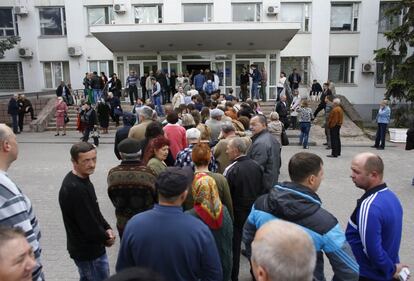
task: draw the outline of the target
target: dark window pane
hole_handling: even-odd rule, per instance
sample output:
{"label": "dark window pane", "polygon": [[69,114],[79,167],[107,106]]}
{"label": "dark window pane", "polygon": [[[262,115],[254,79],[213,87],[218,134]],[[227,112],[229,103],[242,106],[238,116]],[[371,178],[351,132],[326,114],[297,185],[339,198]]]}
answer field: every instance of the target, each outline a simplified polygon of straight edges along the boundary
{"label": "dark window pane", "polygon": [[328,79],[336,83],[348,83],[349,60],[350,59],[346,57],[342,58],[338,58],[332,57],[329,60],[329,68]]}
{"label": "dark window pane", "polygon": [[0,28],[6,28],[4,27],[13,28],[13,22],[12,9],[8,8],[6,8],[8,9],[2,8],[0,10]]}
{"label": "dark window pane", "polygon": [[5,63],[0,63],[0,77],[2,77],[2,79],[0,79],[0,90],[8,90],[23,89],[23,79],[21,67],[21,63],[17,63],[13,62],[9,63],[7,62]]}
{"label": "dark window pane", "polygon": [[44,35],[62,35],[62,20],[60,8],[40,8],[39,10],[40,20],[41,34]]}

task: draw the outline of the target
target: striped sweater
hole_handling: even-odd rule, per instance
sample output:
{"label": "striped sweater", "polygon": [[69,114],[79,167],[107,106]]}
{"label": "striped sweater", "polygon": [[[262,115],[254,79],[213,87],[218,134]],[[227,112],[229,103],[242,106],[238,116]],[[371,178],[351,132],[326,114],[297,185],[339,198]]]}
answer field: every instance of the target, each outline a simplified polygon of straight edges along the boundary
{"label": "striped sweater", "polygon": [[41,235],[39,225],[36,217],[33,211],[31,203],[28,197],[24,195],[8,176],[6,172],[0,170],[0,224],[10,226],[22,228],[26,235],[28,241],[32,247],[35,255],[37,265],[34,270],[33,275],[33,280],[38,281],[44,280],[40,258],[41,252],[41,248],[39,242]]}

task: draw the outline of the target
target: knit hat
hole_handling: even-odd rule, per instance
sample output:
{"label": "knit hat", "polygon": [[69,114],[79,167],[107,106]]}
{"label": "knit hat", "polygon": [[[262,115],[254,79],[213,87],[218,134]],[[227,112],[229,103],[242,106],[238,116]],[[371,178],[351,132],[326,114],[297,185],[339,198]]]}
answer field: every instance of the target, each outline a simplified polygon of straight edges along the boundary
{"label": "knit hat", "polygon": [[120,153],[129,154],[135,154],[139,152],[143,147],[143,143],[133,138],[127,138],[123,140],[118,144],[118,149]]}
{"label": "knit hat", "polygon": [[194,175],[191,167],[186,167],[182,168],[178,167],[167,167],[164,171],[160,173],[156,180],[155,185],[157,192],[163,196],[169,198],[179,195],[185,191],[190,185],[193,179]]}

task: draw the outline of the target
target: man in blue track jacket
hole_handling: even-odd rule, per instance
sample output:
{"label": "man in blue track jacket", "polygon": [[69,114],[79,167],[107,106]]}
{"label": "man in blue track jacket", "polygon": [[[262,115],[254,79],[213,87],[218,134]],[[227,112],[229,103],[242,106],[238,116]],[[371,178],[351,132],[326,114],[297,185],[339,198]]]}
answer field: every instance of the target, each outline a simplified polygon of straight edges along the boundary
{"label": "man in blue track jacket", "polygon": [[351,165],[352,174],[351,176],[352,180],[358,188],[365,190],[364,194],[357,202],[357,206],[350,218],[346,231],[346,238],[350,245],[360,267],[360,281],[372,280],[379,281],[388,281],[394,278],[398,280],[398,274],[404,266],[400,263],[398,254],[401,240],[403,210],[400,202],[396,195],[389,189],[383,180],[383,175],[384,165],[382,159],[378,156],[372,153],[362,153],[355,156]]}
{"label": "man in blue track jacket", "polygon": [[291,222],[302,227],[312,237],[317,254],[317,261],[314,273],[314,280],[320,281],[325,279],[324,275],[323,256],[323,252],[327,256],[332,267],[334,274],[333,280],[358,280],[359,273],[359,269],[349,245],[346,241],[344,233],[335,217],[327,211],[321,207],[321,201],[319,197],[316,193],[319,187],[323,177],[323,162],[320,157],[312,153],[302,152],[296,154],[290,159],[288,167],[290,177],[293,182],[284,182],[273,187],[268,194],[263,195],[256,200],[244,227],[243,240],[248,251],[256,231],[269,220],[279,219]]}

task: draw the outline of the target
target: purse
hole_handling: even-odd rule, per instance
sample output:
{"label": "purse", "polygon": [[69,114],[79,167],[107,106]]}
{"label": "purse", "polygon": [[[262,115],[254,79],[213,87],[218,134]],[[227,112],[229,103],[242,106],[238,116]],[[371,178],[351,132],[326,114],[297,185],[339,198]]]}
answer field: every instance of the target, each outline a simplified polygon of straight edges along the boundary
{"label": "purse", "polygon": [[289,145],[289,140],[287,135],[286,132],[285,128],[284,127],[281,134],[281,138],[282,146],[286,146]]}
{"label": "purse", "polygon": [[66,112],[65,111],[64,118],[64,123],[66,124],[70,122],[70,120]]}

